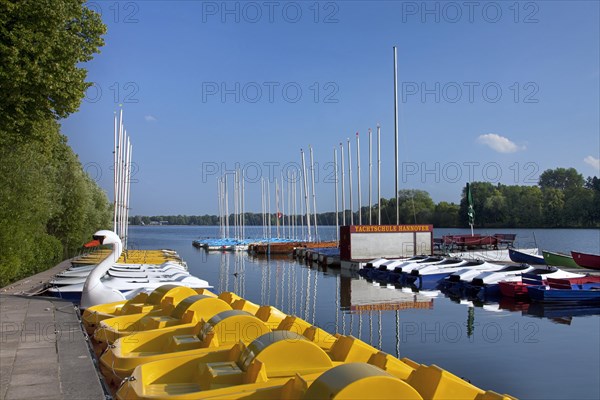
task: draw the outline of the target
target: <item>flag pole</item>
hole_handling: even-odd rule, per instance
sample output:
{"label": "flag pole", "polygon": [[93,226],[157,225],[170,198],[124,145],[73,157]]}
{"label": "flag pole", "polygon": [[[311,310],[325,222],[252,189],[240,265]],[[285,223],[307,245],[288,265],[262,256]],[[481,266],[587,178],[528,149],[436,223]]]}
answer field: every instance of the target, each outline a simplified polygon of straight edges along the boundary
{"label": "flag pole", "polygon": [[474,218],[475,214],[474,210],[473,201],[471,190],[470,183],[466,183],[468,207],[468,211],[467,213],[469,221],[469,224],[471,228],[471,235],[474,236],[473,228],[474,222]]}
{"label": "flag pole", "polygon": [[395,188],[396,210],[396,224],[399,225],[399,205],[398,182],[398,175],[399,171],[398,163],[399,165],[398,156],[398,109],[397,86],[397,50],[395,46],[393,47],[394,59],[394,117],[395,139]]}

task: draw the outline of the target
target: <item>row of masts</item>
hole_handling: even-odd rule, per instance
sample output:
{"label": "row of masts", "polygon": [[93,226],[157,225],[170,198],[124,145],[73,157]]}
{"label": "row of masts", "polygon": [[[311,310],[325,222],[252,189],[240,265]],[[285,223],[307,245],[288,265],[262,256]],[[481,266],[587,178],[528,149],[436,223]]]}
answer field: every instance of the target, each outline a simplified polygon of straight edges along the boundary
{"label": "row of masts", "polygon": [[130,188],[132,168],[131,169],[132,149],[132,145],[123,124],[123,111],[121,110],[118,117],[114,115],[114,149],[113,154],[114,176],[114,207],[113,230],[121,239],[123,244],[124,249],[128,249],[128,228],[129,208]]}
{"label": "row of masts", "polygon": [[[302,183],[300,187],[300,198],[304,199],[302,214],[298,216],[296,199],[298,175],[295,171],[292,176],[288,176],[287,196],[289,213],[285,214],[284,178],[274,180],[276,209],[275,217],[277,238],[284,237],[295,239],[301,238],[310,241],[319,241],[313,149],[309,144],[310,166],[310,193],[304,150],[300,149]],[[341,180],[338,180],[338,164],[337,147],[333,148],[334,171],[336,240],[339,240],[339,227],[341,218],[341,225],[354,225],[352,153],[350,139],[347,138],[347,180],[349,192],[349,218],[346,217],[346,176],[343,142],[339,144],[341,167],[340,165]],[[238,169],[235,173],[234,186],[234,236],[241,239],[245,237],[244,195],[243,175]],[[398,161],[398,120],[397,77],[397,48],[393,46],[394,68],[394,141],[395,163],[395,194],[396,224],[399,224]],[[227,175],[219,178],[219,196],[220,228],[221,238],[230,237],[230,226]],[[271,191],[270,186],[271,181],[261,178],[262,219],[263,235],[266,239],[272,237]],[[381,226],[381,127],[377,123],[377,224]],[[357,176],[358,224],[363,225],[361,176],[360,137],[356,132],[356,162]],[[373,189],[372,176],[372,130],[368,128],[369,152],[368,224],[373,225],[373,215],[372,194]],[[300,219],[300,234],[298,230],[298,219]],[[341,197],[341,212],[339,210],[339,201]],[[310,199],[312,199],[312,214]]]}
{"label": "row of masts", "polygon": [[[334,166],[336,225],[336,240],[339,240],[339,232],[340,218],[338,197],[342,200],[341,224],[346,225],[348,221],[350,225],[354,225],[352,174],[352,155],[350,139],[348,137],[347,142],[348,172],[349,202],[350,210],[349,221],[346,217],[345,169],[343,143],[339,143],[339,147],[341,158],[341,194],[338,196],[339,188],[338,181],[338,166],[337,147],[333,148],[334,156]],[[356,152],[357,168],[358,226],[366,222],[370,225],[374,224],[372,218],[373,213],[372,194],[373,188],[372,175],[372,131],[369,127],[368,133],[369,147],[369,163],[368,174],[369,178],[368,199],[368,221],[363,221],[362,209],[361,166],[360,137],[358,131],[356,134],[356,144],[357,148]],[[380,149],[381,145],[381,127],[377,123],[377,196],[378,200],[377,209],[377,224],[381,225],[381,153]]]}
{"label": "row of masts", "polygon": [[[284,178],[283,173],[272,181],[261,177],[261,202],[262,236],[266,238],[285,238],[297,240],[318,241],[319,239],[315,169],[313,147],[309,145],[309,158],[310,164],[307,171],[306,159],[304,150],[300,148],[301,160],[301,170],[289,170],[289,176]],[[246,238],[245,188],[243,171],[239,169],[217,178],[219,213],[220,237],[240,240]],[[339,240],[339,225],[354,225],[352,150],[350,139],[347,139],[347,152],[348,164],[344,163],[344,146],[340,142],[341,166],[338,165],[338,149],[334,146],[333,153],[335,196],[335,219],[337,240]],[[369,145],[368,220],[363,219],[362,200],[360,135],[356,133],[356,160],[358,211],[357,216],[359,225],[364,223],[373,224],[373,168],[372,129],[368,130]],[[377,212],[377,224],[381,224],[381,155],[381,128],[378,123],[377,128]],[[300,215],[298,211],[298,185],[300,189]],[[275,197],[274,214],[271,203],[273,192]],[[233,210],[230,214],[230,196],[232,192]],[[349,192],[347,197],[345,182],[347,178]],[[349,202],[350,210],[346,210],[346,198]],[[339,199],[342,203],[340,212]],[[302,181],[298,182],[301,175]]]}

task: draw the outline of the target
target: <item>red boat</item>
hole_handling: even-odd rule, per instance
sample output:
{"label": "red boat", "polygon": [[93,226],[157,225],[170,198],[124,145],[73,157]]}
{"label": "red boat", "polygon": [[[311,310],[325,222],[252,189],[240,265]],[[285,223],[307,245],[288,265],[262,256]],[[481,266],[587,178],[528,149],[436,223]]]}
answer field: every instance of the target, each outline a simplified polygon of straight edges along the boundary
{"label": "red boat", "polygon": [[600,270],[600,255],[584,253],[572,251],[571,252],[574,261],[580,266],[585,268],[596,269]]}
{"label": "red boat", "polygon": [[[542,280],[541,276],[533,275],[523,274],[522,281],[499,282],[499,286],[502,296],[518,298],[528,297],[527,286],[536,285],[542,285],[546,284],[546,280]],[[600,276],[583,276],[585,277],[565,278],[567,280],[572,284],[600,283]]]}

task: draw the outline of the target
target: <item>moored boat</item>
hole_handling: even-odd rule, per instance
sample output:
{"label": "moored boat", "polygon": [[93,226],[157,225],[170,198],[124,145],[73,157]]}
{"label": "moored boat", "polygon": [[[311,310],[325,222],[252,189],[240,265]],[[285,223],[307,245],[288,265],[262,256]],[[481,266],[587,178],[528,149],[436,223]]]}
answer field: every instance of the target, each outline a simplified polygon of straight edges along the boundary
{"label": "moored boat", "polygon": [[536,254],[531,254],[531,253],[512,248],[508,249],[510,259],[514,262],[518,263],[533,264],[542,264],[542,265],[546,264],[544,257]]}
{"label": "moored boat", "polygon": [[[477,296],[496,296],[502,294],[502,287],[514,283],[522,282],[524,278],[526,282],[528,280],[523,276],[529,276],[534,285],[545,284],[547,278],[562,279],[567,279],[574,283],[579,279],[584,279],[584,275],[574,273],[562,270],[556,267],[540,267],[536,268],[523,263],[519,272],[519,266],[509,266],[502,270],[495,272],[486,272],[474,278],[469,286],[471,293],[477,292]],[[515,287],[512,287],[514,298],[514,293]]]}
{"label": "moored boat", "polygon": [[596,282],[577,284],[572,284],[569,280],[548,278],[548,286],[544,285],[534,286],[528,286],[527,290],[532,301],[543,302],[576,303],[600,303],[600,283]]}
{"label": "moored boat", "polygon": [[[100,321],[91,341],[96,354],[104,353],[100,360],[100,370],[120,399],[195,398],[261,399],[265,398],[280,399],[401,398],[411,399],[446,398],[508,400],[514,397],[483,390],[434,365],[422,365],[406,358],[400,360],[352,336],[333,335],[293,315],[287,315],[270,306],[258,306],[230,292],[223,292],[217,297],[208,291],[182,299],[177,306],[168,300],[177,288],[165,287],[145,297],[139,296],[134,302],[102,305],[89,309],[85,314],[89,316],[101,310],[107,311],[107,318]],[[110,317],[116,310],[115,306],[143,308],[145,312]],[[182,287],[181,297],[190,290]],[[160,297],[163,306],[156,304]]]}
{"label": "moored boat", "polygon": [[402,275],[402,283],[407,284],[416,283],[417,287],[429,286],[452,274],[452,273],[464,268],[475,267],[484,264],[484,261],[471,261],[449,258],[439,263],[418,266],[409,271],[405,271],[406,273]]}
{"label": "moored boat", "polygon": [[577,265],[581,267],[600,270],[600,255],[571,251],[572,258]]}
{"label": "moored boat", "polygon": [[544,250],[542,252],[545,261],[547,265],[572,268],[578,268],[579,266],[570,255],[565,254],[557,252],[552,252]]}
{"label": "moored boat", "polygon": [[47,289],[48,293],[53,296],[80,303],[80,307],[84,309],[99,304],[125,300],[133,298],[142,292],[152,290],[166,284],[172,284],[197,288],[211,288],[208,282],[187,273],[180,273],[168,278],[158,277],[124,278],[111,275],[110,270],[121,256],[123,249],[121,240],[114,232],[106,230],[100,230],[93,235],[94,240],[84,246],[89,247],[103,245],[111,246],[112,250],[102,261],[93,268],[82,283],[60,286],[55,286]]}
{"label": "moored boat", "polygon": [[596,282],[600,282],[600,276],[589,276],[572,273],[558,269],[556,270],[558,271],[547,274],[539,274],[534,271],[527,273],[523,273],[520,281],[503,281],[499,282],[499,288],[502,296],[520,298],[528,297],[527,286],[535,286],[544,285],[547,283],[546,278],[564,279],[569,281],[573,284],[578,284]]}

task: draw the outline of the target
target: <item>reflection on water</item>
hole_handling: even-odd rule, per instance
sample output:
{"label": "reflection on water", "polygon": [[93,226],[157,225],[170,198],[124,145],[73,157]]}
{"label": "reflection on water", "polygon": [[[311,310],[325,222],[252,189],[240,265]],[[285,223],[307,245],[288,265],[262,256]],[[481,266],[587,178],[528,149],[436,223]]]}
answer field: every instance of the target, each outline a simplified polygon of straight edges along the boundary
{"label": "reflection on water", "polygon": [[[219,228],[195,227],[132,227],[130,233],[138,248],[174,248],[187,262],[191,273],[210,281],[216,292],[233,291],[255,303],[270,304],[289,314],[294,314],[328,331],[355,336],[388,353],[426,364],[436,364],[484,388],[524,398],[547,399],[598,399],[600,395],[597,378],[600,374],[600,311],[596,308],[560,308],[506,301],[496,302],[450,298],[436,290],[421,291],[415,288],[399,288],[367,281],[354,273],[299,263],[288,257],[255,258],[243,253],[207,253],[192,247],[191,240],[201,236],[209,236]],[[539,235],[536,230],[536,238],[547,241],[573,241],[560,230],[561,237],[552,238],[551,230]],[[333,233],[332,229],[320,227],[321,236]],[[560,374],[560,379],[548,379],[549,374]],[[581,236],[583,231],[573,231],[574,238]]]}
{"label": "reflection on water", "polygon": [[575,317],[596,316],[600,315],[600,304],[567,304],[539,303],[535,302],[531,303],[504,297],[500,300],[499,305],[502,309],[513,311],[520,311],[523,316],[542,318],[546,318],[553,322],[560,324],[571,325]]}

